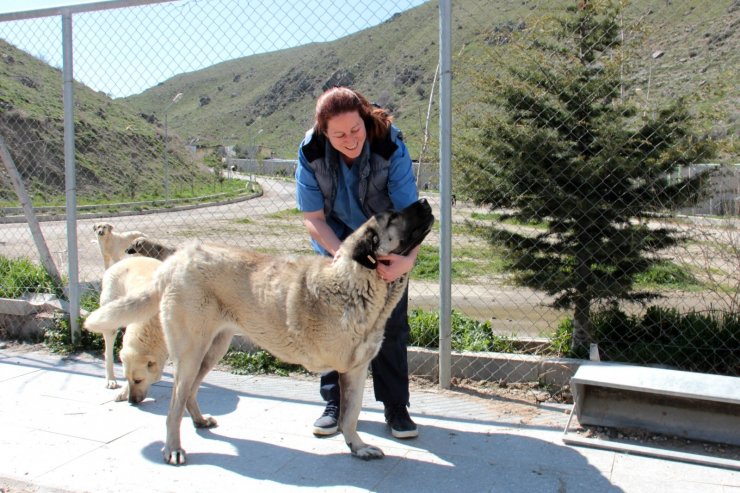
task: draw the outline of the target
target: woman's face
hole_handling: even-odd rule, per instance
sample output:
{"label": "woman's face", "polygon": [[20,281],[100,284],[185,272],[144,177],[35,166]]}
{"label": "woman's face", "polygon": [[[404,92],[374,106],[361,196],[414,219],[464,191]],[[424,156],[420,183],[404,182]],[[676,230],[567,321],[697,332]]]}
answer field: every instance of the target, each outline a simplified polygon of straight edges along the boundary
{"label": "woman's face", "polygon": [[329,140],[333,148],[343,155],[347,164],[351,164],[361,153],[366,139],[366,131],[364,122],[357,111],[342,113],[330,118],[327,122],[326,136]]}

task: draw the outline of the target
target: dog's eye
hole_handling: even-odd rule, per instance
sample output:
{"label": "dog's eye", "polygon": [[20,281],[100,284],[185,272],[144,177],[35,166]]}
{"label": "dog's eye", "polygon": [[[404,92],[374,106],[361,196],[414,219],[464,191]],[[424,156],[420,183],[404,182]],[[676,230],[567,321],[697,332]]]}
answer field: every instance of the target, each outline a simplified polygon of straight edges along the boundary
{"label": "dog's eye", "polygon": [[150,368],[156,365],[156,362],[152,361],[149,361],[148,363],[148,367],[150,367]]}
{"label": "dog's eye", "polygon": [[143,381],[143,379],[136,379],[135,378],[134,383],[137,385],[141,384]]}

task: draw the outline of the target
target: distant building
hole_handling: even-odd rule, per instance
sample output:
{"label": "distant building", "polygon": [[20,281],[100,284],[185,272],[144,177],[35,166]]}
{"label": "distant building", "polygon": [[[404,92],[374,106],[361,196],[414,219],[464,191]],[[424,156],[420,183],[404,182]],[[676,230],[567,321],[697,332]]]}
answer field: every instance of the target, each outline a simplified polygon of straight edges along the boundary
{"label": "distant building", "polygon": [[696,164],[680,167],[673,176],[684,178],[690,177],[712,168],[714,173],[711,179],[709,197],[695,206],[679,209],[680,213],[696,215],[740,216],[740,164],[731,165],[709,164]]}

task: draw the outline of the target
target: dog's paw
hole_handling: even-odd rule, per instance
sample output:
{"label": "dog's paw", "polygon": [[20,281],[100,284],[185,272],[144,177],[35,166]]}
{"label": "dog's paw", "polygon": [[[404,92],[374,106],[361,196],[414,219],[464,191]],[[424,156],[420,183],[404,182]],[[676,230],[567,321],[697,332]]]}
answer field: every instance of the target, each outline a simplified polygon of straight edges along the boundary
{"label": "dog's paw", "polygon": [[213,428],[218,426],[217,420],[211,416],[207,415],[203,415],[202,419],[198,420],[193,419],[193,423],[196,428]]}
{"label": "dog's paw", "polygon": [[107,389],[115,389],[119,388],[119,385],[116,380],[108,380],[106,386]]}
{"label": "dog's paw", "polygon": [[163,447],[162,452],[165,463],[172,465],[184,465],[186,461],[186,452],[182,448],[178,448],[173,450],[168,449],[167,447]]}
{"label": "dog's paw", "polygon": [[381,459],[384,457],[384,452],[379,448],[371,445],[363,444],[355,449],[350,444],[350,447],[352,450],[352,455],[361,459],[368,461],[368,460]]}
{"label": "dog's paw", "polygon": [[122,392],[121,392],[116,396],[115,401],[116,402],[120,402],[127,401],[129,398],[128,387],[125,387]]}

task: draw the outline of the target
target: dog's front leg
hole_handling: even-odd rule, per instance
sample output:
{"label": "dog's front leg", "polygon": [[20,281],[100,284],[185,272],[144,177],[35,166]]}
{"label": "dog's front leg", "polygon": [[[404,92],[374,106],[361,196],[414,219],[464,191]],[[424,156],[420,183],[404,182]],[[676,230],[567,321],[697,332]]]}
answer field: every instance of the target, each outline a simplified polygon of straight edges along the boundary
{"label": "dog's front leg", "polygon": [[129,387],[127,383],[119,394],[115,399],[115,402],[124,402],[129,400]]}
{"label": "dog's front leg", "polygon": [[367,364],[363,364],[348,372],[340,374],[340,406],[339,429],[343,433],[345,440],[353,455],[364,460],[383,458],[384,454],[380,448],[364,443],[357,432],[357,424],[361,407],[365,380],[367,376]]}

